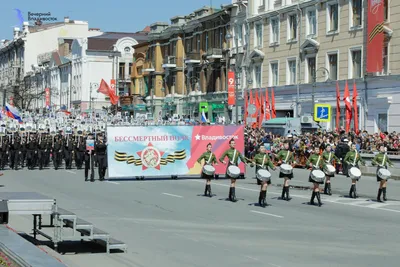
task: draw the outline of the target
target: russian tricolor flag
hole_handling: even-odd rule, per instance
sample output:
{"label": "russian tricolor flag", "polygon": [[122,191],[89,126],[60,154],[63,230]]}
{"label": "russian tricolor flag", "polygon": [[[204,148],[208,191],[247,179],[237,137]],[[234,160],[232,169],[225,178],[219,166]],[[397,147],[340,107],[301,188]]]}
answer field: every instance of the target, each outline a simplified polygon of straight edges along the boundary
{"label": "russian tricolor flag", "polygon": [[207,118],[203,109],[201,116],[201,120],[202,122],[207,123]]}
{"label": "russian tricolor flag", "polygon": [[16,108],[12,106],[7,103],[6,106],[6,115],[9,117],[19,121],[19,123],[22,123],[22,120],[19,114],[19,112]]}

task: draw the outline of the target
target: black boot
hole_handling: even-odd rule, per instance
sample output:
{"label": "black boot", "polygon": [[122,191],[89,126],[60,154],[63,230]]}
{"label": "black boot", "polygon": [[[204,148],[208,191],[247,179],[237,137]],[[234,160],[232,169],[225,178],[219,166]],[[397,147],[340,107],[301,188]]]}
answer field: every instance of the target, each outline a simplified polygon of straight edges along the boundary
{"label": "black boot", "polygon": [[377,200],[378,202],[382,202],[381,197],[382,191],[383,191],[380,187],[378,191]]}
{"label": "black boot", "polygon": [[324,194],[328,194],[328,183],[325,183],[324,190]]}
{"label": "black boot", "polygon": [[232,193],[233,189],[234,188],[230,187],[229,194],[229,200],[232,201]]}
{"label": "black boot", "polygon": [[355,186],[356,185],[352,184],[350,189],[349,196],[351,198],[353,198],[353,194]]}
{"label": "black boot", "polygon": [[309,205],[315,205],[314,201],[316,192],[314,191],[312,191],[312,195],[310,200]]}
{"label": "black boot", "polygon": [[330,195],[332,195],[331,187],[331,183],[328,183],[328,191],[327,189],[328,195],[332,196]]}
{"label": "black boot", "polygon": [[208,185],[208,191],[209,197],[212,197],[211,185]]}
{"label": "black boot", "polygon": [[232,187],[232,202],[236,202],[237,201],[235,193],[235,187]]}
{"label": "black boot", "polygon": [[320,194],[319,190],[317,193],[316,191],[316,195],[318,202],[318,206],[321,207],[322,205]]}
{"label": "black boot", "polygon": [[284,200],[285,200],[286,187],[284,185],[282,189],[281,199]]}
{"label": "black boot", "polygon": [[357,190],[356,189],[356,185],[354,185],[354,189],[353,194],[355,199],[358,198]]}
{"label": "black boot", "polygon": [[292,200],[291,199],[289,195],[289,186],[287,186],[286,189],[286,200],[288,201]]}
{"label": "black boot", "polygon": [[206,183],[204,194],[204,196],[207,196],[208,194],[208,186]]}
{"label": "black boot", "polygon": [[387,201],[386,194],[386,187],[384,187],[383,189],[382,187],[383,197],[383,201]]}
{"label": "black boot", "polygon": [[266,201],[266,197],[267,191],[262,191],[261,194],[262,192],[261,206],[264,208],[269,205],[267,203]]}
{"label": "black boot", "polygon": [[259,206],[262,206],[263,192],[264,191],[260,191],[259,196],[258,202]]}

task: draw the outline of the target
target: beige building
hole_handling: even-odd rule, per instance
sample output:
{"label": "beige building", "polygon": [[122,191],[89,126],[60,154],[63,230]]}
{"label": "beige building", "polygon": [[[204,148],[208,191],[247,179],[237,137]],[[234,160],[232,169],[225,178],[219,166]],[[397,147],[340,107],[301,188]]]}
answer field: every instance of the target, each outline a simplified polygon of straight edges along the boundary
{"label": "beige building", "polygon": [[[248,76],[252,81],[249,88],[259,88],[274,87],[278,116],[309,116],[312,112],[313,102],[331,104],[333,117],[331,122],[323,126],[329,129],[335,128],[336,92],[336,81],[339,81],[342,99],[345,85],[345,80],[349,80],[349,87],[351,96],[354,80],[358,91],[359,118],[361,128],[371,131],[400,129],[400,124],[389,118],[399,115],[399,89],[400,59],[397,55],[400,42],[400,38],[392,33],[400,28],[400,17],[394,15],[400,13],[400,1],[392,1],[382,0],[385,12],[385,45],[383,53],[384,68],[381,73],[366,73],[367,1],[363,0],[263,0],[250,0],[248,7],[248,28],[250,29],[248,55],[249,67]],[[344,122],[344,112],[341,112],[341,126]]]}

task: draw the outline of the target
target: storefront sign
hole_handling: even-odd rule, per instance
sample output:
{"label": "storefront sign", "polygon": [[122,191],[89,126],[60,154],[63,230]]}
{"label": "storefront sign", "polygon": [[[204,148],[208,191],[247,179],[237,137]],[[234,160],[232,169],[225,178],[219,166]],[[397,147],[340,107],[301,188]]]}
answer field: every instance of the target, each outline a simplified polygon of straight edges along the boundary
{"label": "storefront sign", "polygon": [[200,102],[199,105],[199,111],[201,112],[205,111],[203,112],[208,112],[209,107],[208,102]]}

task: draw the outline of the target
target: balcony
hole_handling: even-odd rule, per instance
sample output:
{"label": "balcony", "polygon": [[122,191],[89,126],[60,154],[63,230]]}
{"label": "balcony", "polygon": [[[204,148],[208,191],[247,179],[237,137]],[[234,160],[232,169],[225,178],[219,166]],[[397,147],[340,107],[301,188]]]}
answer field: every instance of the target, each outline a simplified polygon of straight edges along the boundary
{"label": "balcony", "polygon": [[174,56],[168,56],[164,58],[162,68],[176,68],[176,57]]}
{"label": "balcony", "polygon": [[188,64],[200,64],[201,60],[200,62],[201,56],[200,58],[200,53],[196,51],[193,51],[186,54],[186,56],[185,63]]}
{"label": "balcony", "polygon": [[223,57],[222,53],[222,49],[218,48],[209,48],[207,51],[206,55],[207,59],[222,59]]}

